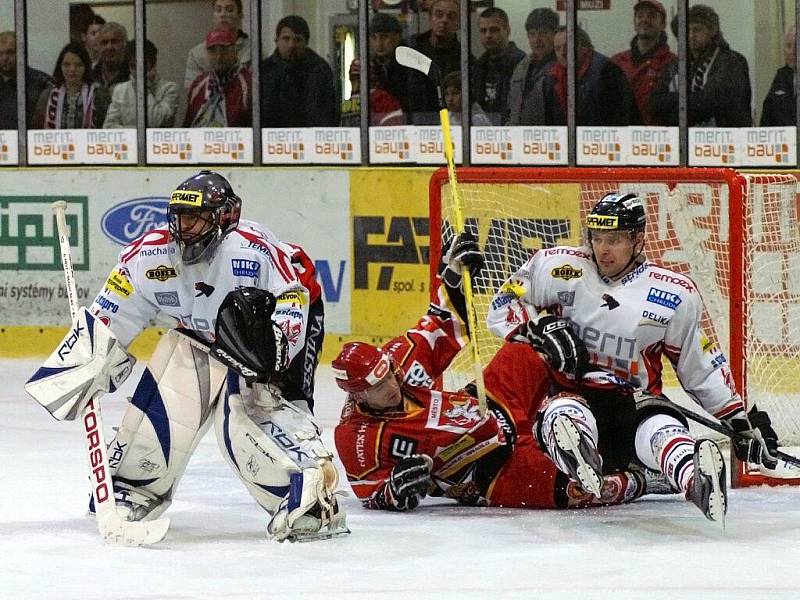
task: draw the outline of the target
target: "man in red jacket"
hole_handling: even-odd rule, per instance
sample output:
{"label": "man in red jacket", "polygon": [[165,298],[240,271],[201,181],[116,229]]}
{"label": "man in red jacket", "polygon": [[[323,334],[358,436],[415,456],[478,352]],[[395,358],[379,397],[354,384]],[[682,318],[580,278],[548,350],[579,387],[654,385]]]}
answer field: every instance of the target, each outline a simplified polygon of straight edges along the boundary
{"label": "man in red jacket", "polygon": [[198,75],[189,88],[188,105],[183,127],[249,127],[251,123],[251,68],[240,66],[236,51],[236,33],[225,29],[214,29],[207,34],[205,44],[211,70]]}
{"label": "man in red jacket", "polygon": [[634,7],[634,25],[636,33],[631,42],[629,50],[614,55],[612,59],[624,72],[634,93],[636,103],[640,113],[642,125],[654,124],[649,108],[649,99],[666,65],[676,57],[669,48],[665,31],[666,23],[666,11],[660,0],[639,0]]}

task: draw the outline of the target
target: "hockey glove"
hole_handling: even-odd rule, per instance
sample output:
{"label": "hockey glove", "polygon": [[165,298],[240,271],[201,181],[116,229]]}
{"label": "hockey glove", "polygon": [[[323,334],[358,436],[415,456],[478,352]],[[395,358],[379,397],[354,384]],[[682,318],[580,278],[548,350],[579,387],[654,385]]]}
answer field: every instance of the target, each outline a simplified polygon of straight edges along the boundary
{"label": "hockey glove", "polygon": [[740,461],[760,464],[769,469],[774,469],[777,465],[778,436],[772,427],[769,415],[753,406],[747,415],[742,411],[724,420],[739,436],[732,440],[734,453]]}
{"label": "hockey glove", "polygon": [[469,232],[465,231],[453,238],[443,259],[445,267],[441,277],[448,287],[459,289],[462,284],[462,269],[465,265],[469,269],[470,277],[476,277],[484,265],[484,258],[480,251],[475,237]]}
{"label": "hockey glove", "polygon": [[585,345],[574,332],[568,321],[549,315],[543,315],[520,325],[512,335],[510,339],[529,343],[538,351],[544,354],[550,367],[575,379],[580,379],[589,369],[589,363],[588,352]]}
{"label": "hockey glove", "polygon": [[393,468],[387,485],[384,490],[385,498],[385,508],[400,511],[412,510],[417,507],[422,499],[426,496],[430,480],[430,472],[433,462],[427,455],[412,455],[399,463]]}
{"label": "hockey glove", "polygon": [[215,331],[216,339],[211,349],[212,354],[223,363],[244,377],[248,383],[269,381],[273,376],[284,371],[288,365],[288,341],[282,330],[271,318],[275,309],[276,299],[274,295],[265,290],[249,287],[242,287],[228,293],[219,308]]}

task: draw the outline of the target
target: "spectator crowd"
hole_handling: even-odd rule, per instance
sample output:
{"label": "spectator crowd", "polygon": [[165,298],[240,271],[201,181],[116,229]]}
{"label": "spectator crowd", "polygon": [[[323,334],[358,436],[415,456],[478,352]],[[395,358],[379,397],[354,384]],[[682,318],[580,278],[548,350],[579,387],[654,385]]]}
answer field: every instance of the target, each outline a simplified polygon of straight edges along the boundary
{"label": "spectator crowd", "polygon": [[[437,89],[426,76],[397,64],[394,49],[404,44],[428,56],[441,69],[443,99],[455,124],[462,123],[462,73],[459,0],[428,0],[420,5],[427,13],[427,30],[406,38],[402,21],[387,12],[374,12],[368,25],[368,90],[361,90],[362,66],[357,58],[349,65],[350,95],[341,100],[332,66],[313,47],[308,22],[298,14],[282,17],[274,30],[275,50],[254,66],[251,61],[249,35],[242,30],[243,0],[210,0],[210,24],[201,41],[188,52],[183,87],[159,77],[157,47],[144,39],[145,82],[136,82],[136,44],[123,26],[89,11],[82,13],[79,26],[58,55],[51,75],[27,67],[26,103],[28,128],[93,128],[136,127],[137,84],[146,87],[147,127],[251,127],[253,68],[258,68],[261,126],[266,127],[330,127],[359,124],[362,101],[368,103],[371,125],[438,124],[439,99]],[[565,125],[567,116],[567,32],[556,11],[537,7],[524,20],[528,48],[521,49],[510,39],[514,25],[501,7],[487,7],[477,18],[481,54],[469,57],[469,103],[472,125]],[[637,0],[632,5],[633,34],[628,48],[609,57],[595,50],[589,31],[576,28],[576,115],[578,126],[678,125],[678,60],[667,41],[667,11],[660,0]],[[690,127],[741,127],[753,125],[749,68],[746,58],[730,46],[714,8],[695,3],[688,9],[688,117]],[[792,27],[785,34],[785,65],[778,70],[763,103],[760,126],[795,125],[795,32]],[[17,128],[16,47],[14,31],[0,32],[0,130]],[[175,122],[181,94],[185,99],[186,111],[181,124]],[[677,36],[676,16],[668,25]]]}

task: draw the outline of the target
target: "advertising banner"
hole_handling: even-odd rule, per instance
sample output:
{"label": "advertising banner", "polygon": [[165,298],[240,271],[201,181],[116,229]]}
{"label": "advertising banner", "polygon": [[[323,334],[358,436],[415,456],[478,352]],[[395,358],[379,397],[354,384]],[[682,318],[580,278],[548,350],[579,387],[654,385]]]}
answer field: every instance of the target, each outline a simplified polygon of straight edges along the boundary
{"label": "advertising banner", "polygon": [[[166,205],[169,195],[181,181],[197,172],[197,167],[179,169],[126,169],[104,170],[58,169],[37,172],[35,177],[23,169],[4,170],[4,187],[0,195],[0,303],[3,307],[1,323],[9,325],[65,325],[69,319],[59,255],[58,238],[50,205],[54,200],[65,200],[68,205],[67,217],[79,298],[84,305],[92,301],[115,264],[121,250],[148,230],[166,225]],[[348,173],[344,171],[259,169],[219,169],[243,199],[242,218],[256,221],[273,230],[281,240],[300,244],[314,260],[325,303],[326,331],[348,333],[350,329],[350,293],[349,284],[350,238]]]}
{"label": "advertising banner", "polygon": [[82,164],[125,165],[137,164],[138,156],[135,129],[78,129],[74,130],[31,130],[27,131],[28,141],[28,160],[30,165],[78,165]]}
{"label": "advertising banner", "polygon": [[18,132],[15,130],[0,130],[0,166],[7,165],[14,165],[18,164]]}
{"label": "advertising banner", "polygon": [[471,127],[471,155],[473,164],[524,165],[556,165],[567,164],[567,127],[538,127],[508,126],[506,127]]}
{"label": "advertising banner", "polygon": [[359,128],[295,128],[291,129],[279,128],[264,128],[262,132],[262,163],[270,164],[359,164],[361,159],[360,137]]}
{"label": "advertising banner", "polygon": [[186,164],[186,162],[216,164],[253,164],[253,155],[252,128],[196,128],[190,129],[173,128],[169,129],[146,129],[147,162],[154,164]]}

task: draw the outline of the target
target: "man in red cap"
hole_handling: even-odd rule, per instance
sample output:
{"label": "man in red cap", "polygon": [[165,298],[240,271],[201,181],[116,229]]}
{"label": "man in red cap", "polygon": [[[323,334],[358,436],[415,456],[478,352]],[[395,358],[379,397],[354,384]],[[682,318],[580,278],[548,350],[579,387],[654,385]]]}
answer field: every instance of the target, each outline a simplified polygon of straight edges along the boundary
{"label": "man in red cap", "polygon": [[666,67],[675,57],[669,48],[665,31],[666,25],[666,11],[660,0],[638,0],[634,6],[634,25],[636,33],[630,44],[630,49],[615,55],[611,58],[624,72],[634,93],[636,103],[640,113],[643,125],[650,125],[654,123],[650,115],[649,104],[650,97]]}
{"label": "man in red cap", "polygon": [[533,436],[533,421],[551,380],[546,362],[528,343],[506,343],[483,371],[489,411],[482,415],[473,385],[458,391],[445,391],[434,384],[466,342],[465,305],[461,287],[461,266],[467,264],[475,276],[483,262],[476,243],[468,233],[454,239],[445,258],[437,301],[414,327],[380,347],[360,342],[348,343],[331,363],[338,386],[348,394],[334,437],[337,449],[353,490],[366,508],[403,511],[414,509],[426,495],[449,497],[463,504],[535,508],[561,508],[630,502],[644,493],[647,484],[643,473],[622,472],[605,477],[599,500],[572,482],[543,454]]}
{"label": "man in red cap", "polygon": [[188,105],[183,127],[249,127],[251,123],[251,69],[239,64],[236,48],[237,37],[234,32],[223,28],[210,30],[205,39],[205,44],[210,70],[197,76],[189,89]]}

